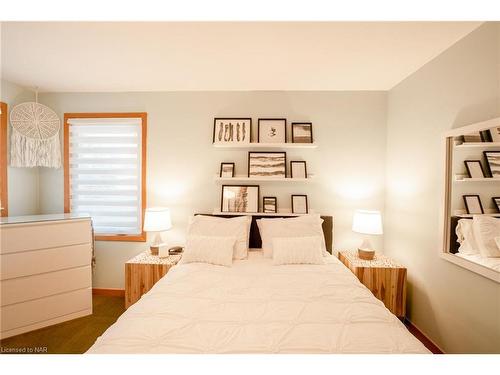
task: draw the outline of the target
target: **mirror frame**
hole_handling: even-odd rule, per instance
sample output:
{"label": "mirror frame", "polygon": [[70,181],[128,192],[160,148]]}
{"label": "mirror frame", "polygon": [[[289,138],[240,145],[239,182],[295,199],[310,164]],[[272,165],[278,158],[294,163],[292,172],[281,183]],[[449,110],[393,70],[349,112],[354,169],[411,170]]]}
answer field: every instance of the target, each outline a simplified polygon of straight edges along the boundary
{"label": "mirror frame", "polygon": [[443,192],[440,216],[440,244],[439,254],[441,258],[494,281],[500,284],[500,273],[487,267],[449,253],[450,245],[451,206],[451,192],[453,179],[452,170],[454,138],[469,133],[476,132],[496,127],[500,127],[500,116],[492,119],[468,125],[445,132],[443,136],[444,169],[442,185],[444,187]]}

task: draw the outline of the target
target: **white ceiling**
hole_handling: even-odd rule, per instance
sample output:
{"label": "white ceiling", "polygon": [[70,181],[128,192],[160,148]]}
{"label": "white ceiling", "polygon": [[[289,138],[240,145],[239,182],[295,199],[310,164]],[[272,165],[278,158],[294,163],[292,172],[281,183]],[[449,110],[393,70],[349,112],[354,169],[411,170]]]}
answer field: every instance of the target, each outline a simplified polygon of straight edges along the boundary
{"label": "white ceiling", "polygon": [[183,90],[388,90],[479,26],[480,22],[322,22],[236,22],[232,23],[212,22],[113,23],[55,22],[38,23],[4,22],[2,26],[2,75],[4,79],[27,86],[37,86],[43,91],[83,92],[88,91],[157,91]]}

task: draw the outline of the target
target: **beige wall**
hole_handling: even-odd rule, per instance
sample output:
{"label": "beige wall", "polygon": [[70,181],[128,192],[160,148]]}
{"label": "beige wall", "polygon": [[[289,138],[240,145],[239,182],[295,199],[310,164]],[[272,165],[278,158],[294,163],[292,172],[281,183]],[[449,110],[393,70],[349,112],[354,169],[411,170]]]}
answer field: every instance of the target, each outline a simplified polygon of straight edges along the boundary
{"label": "beige wall", "polygon": [[[319,147],[314,150],[287,151],[288,160],[306,160],[309,172],[317,176],[308,184],[261,184],[261,195],[277,195],[279,207],[290,207],[290,195],[295,192],[308,194],[310,207],[320,213],[335,215],[336,248],[354,248],[362,239],[351,231],[352,212],[355,208],[384,209],[386,119],[386,92],[269,92],[186,92],[132,93],[83,93],[79,94],[59,93],[41,95],[40,100],[58,113],[62,119],[64,112],[97,112],[146,111],[148,115],[148,143],[147,182],[148,206],[162,205],[171,207],[174,228],[166,234],[172,242],[183,242],[188,216],[196,212],[210,212],[220,204],[220,187],[212,178],[218,173],[221,161],[235,161],[237,174],[245,174],[247,166],[247,151],[218,151],[211,146],[213,118],[219,116],[251,116],[254,121],[253,129],[256,136],[257,117],[285,117],[290,121],[313,121],[314,137]],[[107,288],[124,288],[123,270],[125,261],[148,246],[143,243],[98,242],[97,247],[97,264],[93,286]],[[63,170],[40,169],[40,213],[62,212],[63,208]],[[383,240],[382,236],[375,239],[378,249],[382,248]]]}
{"label": "beige wall", "polygon": [[385,252],[408,266],[409,294],[409,318],[446,352],[500,352],[500,286],[494,282],[439,258],[439,211],[442,204],[442,188],[441,183],[443,151],[440,143],[441,135],[447,130],[494,117],[500,116],[500,68],[499,64],[500,40],[500,25],[490,23],[473,32],[391,90],[388,97],[387,154],[385,229]]}
{"label": "beige wall", "polygon": [[[8,167],[8,191],[9,215],[13,216],[22,215],[37,214],[39,209],[38,198],[38,176],[39,178],[38,168],[18,168]],[[16,105],[23,102],[35,100],[35,96],[33,91],[7,81],[0,80],[0,101],[7,103],[9,112]],[[9,128],[9,137],[10,135],[10,126]]]}

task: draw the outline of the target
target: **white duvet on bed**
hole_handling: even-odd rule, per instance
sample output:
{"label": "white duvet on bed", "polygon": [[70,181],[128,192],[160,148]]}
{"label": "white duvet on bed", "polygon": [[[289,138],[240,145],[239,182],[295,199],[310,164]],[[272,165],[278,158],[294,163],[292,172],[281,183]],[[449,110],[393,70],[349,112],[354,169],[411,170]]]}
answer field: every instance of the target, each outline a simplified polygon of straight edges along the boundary
{"label": "white duvet on bed", "polygon": [[358,279],[333,256],[327,256],[325,265],[292,265],[272,266],[272,259],[263,258],[261,251],[251,251],[247,260],[234,261],[232,268],[199,263],[177,265],[135,304],[128,309],[96,342],[87,353],[428,353],[427,349],[407,331],[403,324],[384,307]]}

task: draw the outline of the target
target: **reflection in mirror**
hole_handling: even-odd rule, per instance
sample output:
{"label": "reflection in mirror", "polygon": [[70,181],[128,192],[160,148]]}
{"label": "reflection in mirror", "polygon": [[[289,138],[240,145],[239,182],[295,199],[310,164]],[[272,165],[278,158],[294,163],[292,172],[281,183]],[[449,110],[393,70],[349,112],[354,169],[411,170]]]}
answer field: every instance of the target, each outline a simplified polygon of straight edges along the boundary
{"label": "reflection in mirror", "polygon": [[447,259],[474,272],[500,282],[500,118],[490,120],[453,130],[445,135],[446,156],[443,240],[442,256]]}

